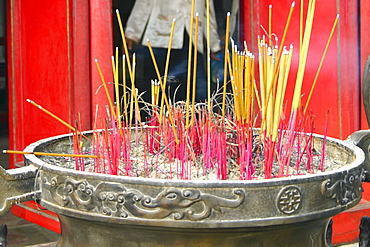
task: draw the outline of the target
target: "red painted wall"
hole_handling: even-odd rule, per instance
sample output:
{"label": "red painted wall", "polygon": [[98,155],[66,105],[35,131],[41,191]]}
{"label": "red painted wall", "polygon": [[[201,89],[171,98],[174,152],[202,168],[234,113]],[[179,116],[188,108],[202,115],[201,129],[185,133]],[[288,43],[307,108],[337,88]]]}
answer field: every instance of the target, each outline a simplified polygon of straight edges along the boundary
{"label": "red painted wall", "polygon": [[69,132],[45,114],[40,114],[38,109],[26,102],[26,99],[34,100],[51,111],[57,113],[62,118],[69,122],[72,114],[71,110],[68,106],[69,96],[71,92],[69,78],[70,71],[68,51],[67,13],[66,1],[58,1],[45,5],[43,1],[11,1],[10,26],[10,32],[9,36],[11,47],[9,58],[10,72],[9,81],[10,117],[10,148],[20,150],[33,141],[57,133]]}
{"label": "red painted wall", "polygon": [[[26,101],[27,98],[33,100],[65,121],[74,126],[79,113],[81,113],[81,125],[83,130],[91,129],[93,116],[92,109],[94,104],[106,105],[105,93],[96,93],[96,89],[101,85],[101,81],[97,74],[93,59],[98,58],[102,61],[102,69],[107,81],[112,81],[110,71],[110,62],[112,51],[112,30],[111,1],[107,0],[86,1],[78,0],[51,1],[43,0],[28,1],[24,0],[9,0],[8,38],[9,78],[10,149],[21,150],[31,143],[45,137],[70,132],[67,128]],[[22,160],[22,156],[17,159],[12,158],[11,164]]]}

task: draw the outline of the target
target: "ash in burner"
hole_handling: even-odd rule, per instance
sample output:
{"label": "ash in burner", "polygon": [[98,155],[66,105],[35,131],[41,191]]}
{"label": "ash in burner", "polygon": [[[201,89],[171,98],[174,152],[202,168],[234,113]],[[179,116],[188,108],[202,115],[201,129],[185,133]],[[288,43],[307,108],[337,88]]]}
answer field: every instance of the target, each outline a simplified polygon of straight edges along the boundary
{"label": "ash in burner", "polygon": [[[118,173],[115,175],[125,176],[164,179],[182,179],[186,175],[186,179],[197,180],[219,180],[218,165],[216,162],[213,167],[204,167],[204,161],[206,158],[200,155],[194,159],[187,162],[183,163],[177,158],[170,160],[166,156],[164,148],[160,149],[155,153],[149,153],[144,142],[142,134],[138,139],[138,143],[134,140],[130,141],[130,170],[128,170],[127,163],[120,159],[118,165]],[[322,139],[314,138],[312,152],[302,154],[296,149],[291,156],[289,167],[285,168],[283,177],[288,176],[311,174],[323,172],[320,169],[322,154],[316,146],[321,148],[322,144]],[[113,163],[100,158],[96,159],[90,158],[55,157],[39,156],[40,159],[47,163],[69,169],[74,169],[109,174],[110,167],[107,167]],[[329,141],[327,148],[328,155],[325,155],[324,170],[329,171],[338,169],[353,161],[353,157],[345,152],[344,148]],[[264,146],[260,144],[260,140],[255,138],[252,158],[253,172],[250,179],[265,179],[265,174],[264,163],[265,159],[264,154]],[[46,152],[73,153],[73,141],[71,137],[54,141],[46,145],[36,148],[40,151]],[[227,164],[227,180],[238,180],[242,179],[240,163],[238,165],[237,145],[231,146],[230,152],[235,152],[235,157],[228,157]],[[81,148],[84,154],[91,154],[93,145],[86,140]],[[279,177],[280,165],[277,160],[273,163],[272,177]],[[77,159],[80,165],[76,166]],[[80,169],[82,163],[84,168]],[[143,135],[147,134],[144,130]],[[306,165],[310,162],[310,166]]]}

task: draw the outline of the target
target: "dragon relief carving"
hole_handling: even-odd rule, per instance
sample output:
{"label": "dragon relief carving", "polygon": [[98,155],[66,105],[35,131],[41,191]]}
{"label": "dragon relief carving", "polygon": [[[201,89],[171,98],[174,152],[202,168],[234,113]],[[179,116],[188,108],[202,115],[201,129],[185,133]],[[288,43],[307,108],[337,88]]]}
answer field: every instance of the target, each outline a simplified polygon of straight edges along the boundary
{"label": "dragon relief carving", "polygon": [[336,199],[338,204],[344,205],[353,201],[359,198],[361,198],[361,194],[363,190],[362,188],[363,174],[363,169],[359,170],[353,171],[346,174],[343,179],[338,179],[336,180],[332,179],[328,179],[323,182],[322,185],[321,191],[324,196],[329,197],[333,199]]}
{"label": "dragon relief carving", "polygon": [[80,181],[69,178],[62,180],[59,176],[51,178],[50,182],[44,179],[43,184],[44,188],[49,191],[52,198],[56,203],[63,207],[74,208],[85,211],[98,212],[103,215],[125,218],[129,216],[148,219],[163,219],[172,215],[175,220],[188,219],[194,221],[205,219],[211,216],[214,211],[222,213],[222,208],[237,208],[245,201],[245,192],[240,189],[236,189],[232,192],[234,199],[222,198],[211,194],[203,193],[198,189],[186,189],[168,188],[163,190],[154,198],[150,197],[135,189],[127,189],[119,183],[100,182],[95,188],[85,180]]}

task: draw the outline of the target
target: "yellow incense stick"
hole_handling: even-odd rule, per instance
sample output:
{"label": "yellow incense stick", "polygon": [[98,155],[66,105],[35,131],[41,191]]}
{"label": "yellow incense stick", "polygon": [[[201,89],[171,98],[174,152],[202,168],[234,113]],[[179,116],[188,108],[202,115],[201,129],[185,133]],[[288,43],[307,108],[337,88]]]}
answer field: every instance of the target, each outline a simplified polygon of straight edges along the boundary
{"label": "yellow incense stick", "polygon": [[133,83],[134,87],[134,96],[136,112],[137,116],[136,116],[138,120],[139,124],[141,124],[141,119],[139,103],[138,94],[138,89],[137,89],[135,84],[136,83],[135,78],[136,72],[136,56],[133,56],[133,75],[134,81],[135,83]]}
{"label": "yellow incense stick", "polygon": [[141,123],[140,108],[139,109],[137,90],[135,85],[135,81],[136,63],[136,56],[135,52],[133,55],[132,68],[132,74],[131,79],[132,77],[131,93],[130,112],[130,125],[133,119],[133,115],[134,111],[133,107],[135,104],[135,112],[137,113],[136,115],[139,122],[140,123]]}
{"label": "yellow incense stick", "polygon": [[246,53],[243,57],[244,61],[243,66],[245,69],[243,74],[242,72],[242,79],[241,77],[242,83],[243,95],[242,104],[243,110],[242,117],[242,121],[245,122],[248,118],[249,120],[250,112],[250,108],[251,102],[249,97],[251,92],[251,87],[250,89],[251,84],[250,75],[250,60],[248,55]]}
{"label": "yellow incense stick", "polygon": [[[115,107],[117,119],[114,119],[117,121],[118,125],[118,127],[120,130],[121,132],[121,126],[120,122],[118,122],[120,118],[119,108],[117,104],[118,104],[119,100],[117,100],[118,84],[118,75],[115,73],[118,73],[118,67],[116,67],[116,60],[115,56],[112,56],[112,66],[113,76],[114,90],[114,94],[116,98],[116,109]],[[119,99],[119,96],[118,97]]]}
{"label": "yellow incense stick", "polygon": [[[282,46],[280,46],[277,57],[276,64],[278,64],[281,57],[283,46],[283,45],[285,42],[286,37],[288,29],[289,29],[291,19],[295,6],[295,2],[293,1],[291,5],[287,20],[284,30],[281,42]],[[274,71],[273,74],[273,81],[275,81],[278,71],[278,66],[276,66]],[[269,101],[270,94],[272,90],[272,87],[266,89],[268,93],[267,94],[267,99],[265,100]],[[271,86],[273,85],[272,83]]]}
{"label": "yellow incense stick", "polygon": [[293,110],[297,110],[299,107],[301,103],[301,91],[303,82],[304,72],[307,60],[308,49],[311,35],[313,20],[316,0],[310,0],[309,2],[309,6],[307,16],[304,36],[303,40],[302,49],[300,53],[300,60],[297,75],[295,87],[293,96],[292,109]]}
{"label": "yellow incense stick", "polygon": [[255,79],[254,79],[253,83],[254,93],[256,96],[256,98],[259,109],[262,109],[262,105],[261,101],[257,87]]}
{"label": "yellow incense stick", "polygon": [[229,71],[231,71],[230,82],[231,84],[234,101],[234,107],[235,115],[238,122],[240,120],[241,112],[240,105],[239,88],[239,73],[238,75],[239,70],[239,66],[238,55],[233,41],[231,41],[231,46],[230,51],[231,49],[231,53],[232,65],[231,62],[228,63],[229,67]]}
{"label": "yellow incense stick", "polygon": [[62,124],[66,126],[71,130],[74,132],[78,133],[76,134],[81,134],[85,139],[90,140],[90,139],[83,134],[78,130],[71,125],[69,124],[65,121],[58,117],[54,114],[44,108],[40,105],[29,99],[26,100],[26,101],[34,106],[35,106],[53,118]]}
{"label": "yellow incense stick", "polygon": [[151,95],[152,107],[153,112],[156,105],[156,94],[155,85],[157,81],[152,79],[151,82]]}
{"label": "yellow incense stick", "polygon": [[95,61],[100,77],[103,84],[104,89],[106,94],[111,111],[113,115],[114,119],[116,119],[116,115],[112,101],[111,97],[110,96],[106,82],[103,75],[99,64],[98,59],[95,59]]}
{"label": "yellow incense stick", "polygon": [[120,130],[120,132],[122,127],[121,116],[120,104],[119,85],[119,80],[118,57],[118,47],[116,47],[115,61],[115,65],[113,66],[114,78],[115,91],[116,105],[116,113],[117,117],[118,127]]}
{"label": "yellow incense stick", "polygon": [[112,68],[114,82],[115,84],[116,78],[116,69],[115,60],[115,56],[111,56]]}
{"label": "yellow incense stick", "polygon": [[274,119],[272,133],[272,141],[277,141],[278,129],[281,117],[284,99],[286,88],[291,62],[293,50],[292,44],[289,51],[284,50],[286,51],[283,52],[283,56],[280,62],[279,68],[281,72],[280,72],[278,80],[278,87],[276,93],[276,100],[274,112]]}
{"label": "yellow incense stick", "polygon": [[319,66],[314,79],[313,84],[310,91],[306,104],[304,110],[304,112],[305,114],[307,109],[313,93],[313,91],[316,85],[318,77],[326,55],[329,45],[331,41],[332,37],[337,25],[337,23],[339,19],[339,14],[338,14],[335,20],[328,40],[321,59]]}
{"label": "yellow incense stick", "polygon": [[[134,99],[135,87],[134,82],[135,84],[135,80],[132,80],[131,84],[130,95],[130,100],[129,105],[130,103],[129,115],[130,113],[129,120],[129,124],[131,127],[134,111]],[[135,61],[135,52],[133,55],[133,61]],[[135,67],[135,65],[132,66]]]}
{"label": "yellow incense stick", "polygon": [[189,32],[189,37],[188,56],[188,60],[187,81],[186,100],[186,126],[189,126],[189,113],[190,115],[189,109],[190,99],[191,79],[191,73],[192,53],[193,36],[194,24],[194,16],[195,0],[192,0],[191,11],[190,21]]}
{"label": "yellow incense stick", "polygon": [[[153,50],[149,39],[147,39],[147,43],[148,47],[152,60],[155,70],[159,82],[159,86],[160,86],[163,93],[163,96],[162,96],[165,102],[167,109],[171,109],[170,108],[168,101],[167,96],[165,93],[165,88],[162,81],[160,73]],[[157,96],[158,98],[158,93]]]}
{"label": "yellow incense stick", "polygon": [[95,109],[95,114],[93,126],[93,130],[97,129],[97,120],[98,116],[99,106],[100,105],[96,104]]}
{"label": "yellow incense stick", "polygon": [[53,118],[55,119],[67,127],[71,130],[78,133],[79,135],[81,132],[77,130],[72,126],[60,118],[58,117],[54,114],[44,108],[40,105],[29,99],[25,100],[41,110],[49,115]]}
{"label": "yellow incense stick", "polygon": [[60,153],[56,153],[38,152],[28,152],[12,150],[3,150],[3,153],[12,154],[30,154],[42,156],[50,156],[67,157],[72,157],[89,158],[105,158],[100,156],[94,155],[90,155],[76,154]]}
{"label": "yellow incense stick", "polygon": [[[179,142],[176,130],[174,121],[168,99],[165,93],[165,88],[161,80],[161,78],[159,70],[157,64],[151,44],[149,39],[147,39],[148,48],[150,52],[151,57],[154,65],[157,76],[159,80],[159,85],[161,88],[163,96],[164,101],[168,110],[168,114],[169,118],[172,128],[173,133],[175,138],[176,143],[178,144]],[[161,119],[160,120],[161,122]]]}
{"label": "yellow incense stick", "polygon": [[284,30],[282,38],[281,43],[282,44],[279,50],[278,57],[279,58],[281,56],[283,45],[285,42],[286,35],[289,28],[291,19],[295,6],[295,1],[293,1],[291,5],[287,20]]}
{"label": "yellow incense stick", "polygon": [[299,50],[300,52],[302,48],[303,38],[303,24],[304,8],[304,0],[301,0],[300,3],[300,29],[299,36],[300,34],[299,38],[300,42],[299,43]]}
{"label": "yellow incense stick", "polygon": [[259,37],[258,38],[258,48],[259,54],[258,52],[259,59],[258,61],[260,81],[260,90],[261,106],[260,106],[262,117],[261,115],[262,120],[261,125],[261,131],[265,130],[266,112],[266,103],[267,99],[266,94],[267,89],[266,86],[266,65],[265,67],[266,59],[266,50],[264,40]]}
{"label": "yellow incense stick", "polygon": [[212,110],[211,109],[211,58],[210,39],[210,0],[206,0],[206,25],[207,33],[206,37],[207,43],[207,59],[206,57],[207,65],[207,101],[208,111]]}
{"label": "yellow incense stick", "polygon": [[274,111],[273,113],[273,106],[275,102],[274,91],[275,93],[275,81],[273,77],[274,69],[275,71],[275,66],[273,54],[271,47],[267,47],[267,51],[266,72],[266,88],[267,88],[271,89],[266,96],[267,100],[266,101],[266,117],[265,115],[266,123],[266,133],[268,137],[272,134],[271,130],[272,130]]}
{"label": "yellow incense stick", "polygon": [[198,45],[198,34],[199,28],[198,30],[199,22],[199,14],[197,11],[195,21],[195,31],[194,36],[195,34],[194,43],[194,56],[193,69],[193,73],[192,98],[192,108],[190,125],[192,125],[194,122],[195,103],[196,95],[196,86],[197,82],[196,81],[197,67],[197,63]]}
{"label": "yellow incense stick", "polygon": [[[129,54],[127,45],[122,23],[119,11],[120,10],[116,9],[116,14],[120,30],[123,44],[124,52],[126,55],[127,53],[127,65],[130,77],[131,76],[132,76],[132,71],[131,64],[128,53]],[[134,78],[131,78],[131,79],[132,80]]]}
{"label": "yellow incense stick", "polygon": [[[170,56],[172,47],[172,43],[173,39],[174,31],[176,20],[176,18],[174,18],[172,22],[171,30],[169,40],[167,52],[167,54],[165,68],[163,80],[164,88],[166,88],[169,64],[170,64]],[[163,91],[162,96],[161,103],[160,116],[159,118],[161,122],[163,116],[164,96],[166,91]],[[169,108],[168,110],[170,110]]]}
{"label": "yellow incense stick", "polygon": [[223,119],[225,117],[226,99],[227,73],[227,63],[229,58],[229,54],[228,50],[229,48],[230,30],[230,12],[227,13],[226,24],[225,43],[225,48],[224,55],[225,53],[224,68],[224,74],[223,89],[222,108],[222,115]]}
{"label": "yellow incense stick", "polygon": [[128,108],[127,103],[127,90],[126,73],[126,57],[123,53],[122,60],[122,70],[123,72],[122,76],[123,80],[123,105],[125,117],[125,121],[129,120],[128,119],[128,115],[127,108]]}
{"label": "yellow incense stick", "polygon": [[269,45],[272,46],[272,6],[270,3],[269,8],[269,17],[268,15],[269,20],[268,33]]}

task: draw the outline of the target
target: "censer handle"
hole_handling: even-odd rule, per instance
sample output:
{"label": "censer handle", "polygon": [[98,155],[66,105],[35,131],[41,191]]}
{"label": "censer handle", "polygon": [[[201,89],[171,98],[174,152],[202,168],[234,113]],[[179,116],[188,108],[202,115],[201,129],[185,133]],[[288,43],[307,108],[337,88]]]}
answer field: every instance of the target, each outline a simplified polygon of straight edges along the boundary
{"label": "censer handle", "polygon": [[370,143],[370,130],[360,130],[351,134],[346,140],[346,141],[354,144],[362,149],[365,155],[364,167],[365,169],[365,182],[370,182],[370,149],[369,151]]}
{"label": "censer handle", "polygon": [[7,170],[0,166],[0,217],[8,213],[12,205],[22,202],[36,199],[35,183],[35,179],[37,172],[38,168],[32,165],[31,165],[20,168]]}
{"label": "censer handle", "polygon": [[[365,155],[365,160],[364,165],[366,178],[365,179],[366,182],[370,182],[370,129],[368,130],[363,130],[357,131],[350,135],[346,140],[353,143],[359,147],[364,151]],[[362,91],[364,106],[365,111],[368,124],[370,127],[370,54],[365,66],[362,84]]]}
{"label": "censer handle", "polygon": [[370,127],[370,54],[365,65],[365,66],[362,84],[362,91],[364,106],[365,111],[368,124]]}

